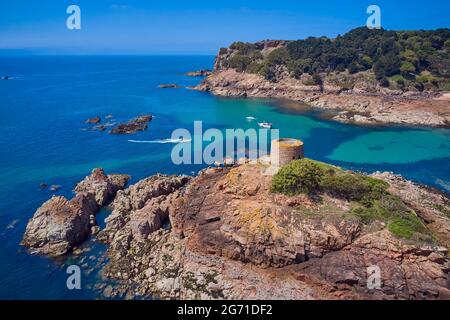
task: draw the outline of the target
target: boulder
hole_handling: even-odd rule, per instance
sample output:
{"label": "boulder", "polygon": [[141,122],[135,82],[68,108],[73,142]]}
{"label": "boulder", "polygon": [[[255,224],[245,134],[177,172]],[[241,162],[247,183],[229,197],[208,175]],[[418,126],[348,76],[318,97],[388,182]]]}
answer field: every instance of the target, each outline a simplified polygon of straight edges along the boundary
{"label": "boulder", "polygon": [[79,194],[70,201],[61,196],[54,196],[40,207],[36,212],[28,224],[21,244],[30,248],[32,253],[45,254],[53,256],[58,256],[66,254],[75,246],[84,241],[89,234],[90,229],[89,216],[98,210],[98,206],[92,194]]}
{"label": "boulder", "polygon": [[120,124],[112,129],[109,133],[112,134],[132,134],[137,132],[146,130],[148,128],[148,124],[151,120],[152,122],[153,116],[151,115],[145,115],[134,118],[127,123],[124,123]]}
{"label": "boulder", "polygon": [[196,71],[188,72],[185,74],[186,76],[195,77],[201,77],[208,76],[212,74],[212,71],[208,69],[201,69]]}
{"label": "boulder", "polygon": [[98,168],[93,170],[91,175],[86,177],[84,180],[77,184],[74,191],[77,193],[92,193],[95,197],[96,202],[100,206],[104,206],[113,199],[117,192],[125,187],[127,183],[131,176],[125,175],[106,175],[103,169]]}
{"label": "boulder", "polygon": [[95,224],[95,215],[99,209],[113,199],[117,191],[124,188],[130,177],[126,175],[105,175],[103,169],[94,169],[91,175],[87,177],[75,187],[76,195],[70,201],[66,198],[61,196],[54,196],[40,207],[29,221],[21,244],[29,248],[32,253],[45,254],[52,256],[64,255],[87,238],[92,230],[97,232],[97,228],[92,228]]}
{"label": "boulder", "polygon": [[161,84],[157,86],[159,87],[158,88],[166,89],[167,88],[180,88],[182,87],[176,84]]}
{"label": "boulder", "polygon": [[130,230],[133,236],[140,239],[144,239],[151,233],[161,228],[165,220],[167,220],[174,207],[173,201],[178,198],[180,189],[184,187],[191,179],[189,176],[176,176],[154,175],[156,176],[144,179],[122,191],[118,193],[112,205],[114,211],[105,220],[107,224],[105,229],[100,232],[99,239],[107,242],[115,238],[119,238]]}

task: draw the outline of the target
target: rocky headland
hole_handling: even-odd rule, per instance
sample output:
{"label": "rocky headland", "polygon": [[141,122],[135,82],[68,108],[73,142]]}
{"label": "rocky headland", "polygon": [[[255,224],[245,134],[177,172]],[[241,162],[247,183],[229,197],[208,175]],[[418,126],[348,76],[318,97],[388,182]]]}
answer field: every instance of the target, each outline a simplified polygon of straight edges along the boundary
{"label": "rocky headland", "polygon": [[[346,123],[371,124],[398,124],[440,127],[450,127],[450,96],[436,93],[424,93],[395,91],[387,89],[373,92],[364,89],[360,89],[356,86],[350,90],[345,90],[340,87],[326,81],[322,87],[318,85],[305,85],[302,80],[286,77],[276,83],[266,80],[260,75],[238,72],[233,69],[217,70],[194,89],[209,92],[215,95],[233,97],[276,98],[292,100],[308,104],[314,108],[334,112],[332,119]],[[364,86],[368,83],[361,83],[357,86]]]}
{"label": "rocky headland", "polygon": [[[230,47],[221,49],[215,60],[213,73],[194,89],[210,92],[215,95],[237,97],[279,98],[302,102],[320,110],[332,111],[334,120],[348,123],[371,124],[400,124],[439,127],[450,127],[450,76],[448,72],[449,50],[444,44],[450,37],[450,31],[445,29],[423,33],[419,32],[371,31],[366,28],[358,28],[336,39],[316,38],[294,41],[268,40],[255,43],[234,42]],[[440,37],[441,42],[432,53],[426,54],[412,45],[419,35],[424,43],[431,36]],[[380,49],[386,43],[386,49]]]}
{"label": "rocky headland", "polygon": [[[324,172],[334,172],[319,193],[311,195],[301,193],[288,195],[273,191],[273,177],[261,174],[263,163],[204,169],[196,177],[156,175],[142,180],[123,190],[127,178],[119,175],[115,180],[97,170],[77,186],[75,199],[53,198],[43,205],[29,222],[23,243],[39,253],[66,253],[69,247],[81,241],[89,231],[89,216],[114,195],[110,187],[117,191],[111,205],[112,213],[106,220],[106,227],[98,233],[97,239],[108,245],[107,255],[108,263],[103,271],[103,277],[118,280],[120,284],[112,289],[108,287],[108,296],[155,297],[169,299],[450,299],[448,278],[449,270],[448,257],[450,220],[448,195],[417,185],[391,173],[376,173],[369,177],[318,163]],[[380,269],[381,286],[373,289],[368,286],[368,269],[372,265]],[[338,188],[332,189],[332,181],[340,181]],[[360,189],[365,189],[363,197],[358,198]],[[348,190],[343,190],[340,186],[347,186]]]}

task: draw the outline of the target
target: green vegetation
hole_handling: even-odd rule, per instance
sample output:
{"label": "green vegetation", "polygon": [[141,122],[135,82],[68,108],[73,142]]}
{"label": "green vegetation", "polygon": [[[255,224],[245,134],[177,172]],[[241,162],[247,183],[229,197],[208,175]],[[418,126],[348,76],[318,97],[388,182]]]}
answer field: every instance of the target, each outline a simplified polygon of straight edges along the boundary
{"label": "green vegetation", "polygon": [[425,227],[419,219],[413,214],[408,215],[410,216],[406,216],[399,218],[395,218],[388,226],[389,231],[393,234],[399,237],[407,239],[411,239],[416,233],[423,234],[428,233]]}
{"label": "green vegetation", "polygon": [[[229,47],[238,52],[226,62],[225,66],[248,72],[261,74],[270,80],[274,79],[274,68],[278,65],[284,65],[293,77],[299,78],[306,73],[311,75],[323,73],[340,72],[347,70],[351,74],[369,70],[373,71],[378,81],[385,87],[389,86],[387,79],[393,76],[400,75],[404,78],[403,82],[393,84],[400,88],[412,88],[421,89],[427,85],[442,90],[449,88],[450,78],[450,29],[406,31],[371,30],[362,26],[334,39],[323,37],[317,38],[311,37],[307,39],[287,42],[286,46],[273,50],[264,58],[261,53],[262,48],[260,43],[254,44],[250,43],[236,42]],[[258,62],[257,68],[252,62]]]}
{"label": "green vegetation", "polygon": [[409,239],[418,234],[429,238],[428,230],[412,210],[406,206],[400,198],[391,194],[387,191],[389,184],[385,182],[362,174],[345,171],[337,167],[308,159],[294,160],[282,168],[272,179],[271,192],[293,195],[302,193],[310,195],[317,195],[324,192],[335,198],[341,198],[351,203],[353,207],[350,213],[364,224],[369,224],[375,221],[381,221],[387,224],[391,233],[398,237]]}
{"label": "green vegetation", "polygon": [[277,193],[281,193],[289,195],[293,195],[301,193],[311,194],[316,193],[319,189],[323,173],[320,167],[313,161],[306,159],[293,161],[280,169],[280,170],[273,178],[271,187],[271,191]]}

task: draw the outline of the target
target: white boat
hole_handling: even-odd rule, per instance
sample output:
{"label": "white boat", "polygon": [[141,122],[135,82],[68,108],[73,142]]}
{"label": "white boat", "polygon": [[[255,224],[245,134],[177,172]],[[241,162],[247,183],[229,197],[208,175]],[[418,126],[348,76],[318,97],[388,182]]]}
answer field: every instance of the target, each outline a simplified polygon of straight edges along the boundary
{"label": "white boat", "polygon": [[271,129],[273,126],[273,124],[271,123],[265,122],[261,122],[263,123],[258,123],[259,126],[263,128]]}
{"label": "white boat", "polygon": [[257,119],[254,117],[249,116],[245,118],[249,121],[253,121]]}

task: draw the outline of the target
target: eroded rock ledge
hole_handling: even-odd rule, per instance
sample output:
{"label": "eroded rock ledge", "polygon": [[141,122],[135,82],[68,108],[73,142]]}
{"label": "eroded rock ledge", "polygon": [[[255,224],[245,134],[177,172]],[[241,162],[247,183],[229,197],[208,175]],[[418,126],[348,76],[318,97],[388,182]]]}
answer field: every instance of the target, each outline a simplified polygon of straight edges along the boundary
{"label": "eroded rock ledge", "polygon": [[[113,291],[118,295],[186,299],[443,299],[450,298],[447,281],[449,272],[447,248],[434,243],[408,241],[394,237],[381,222],[364,226],[349,213],[350,203],[324,194],[321,202],[316,202],[305,196],[288,197],[269,193],[270,177],[261,174],[259,165],[247,164],[230,168],[205,169],[196,178],[158,175],[143,180],[119,193],[112,205],[114,210],[99,238],[107,243],[109,262],[104,271],[105,277],[122,280],[121,285]],[[367,289],[367,268],[374,265],[381,269],[382,286],[378,289]],[[441,212],[430,211],[430,215],[448,227],[450,223]],[[432,199],[439,195],[432,190],[420,189],[421,197]],[[448,243],[449,233],[435,233],[440,244]],[[391,182],[391,174],[378,174],[379,178]],[[411,209],[416,200],[411,198]],[[397,190],[396,182],[390,188]]]}

